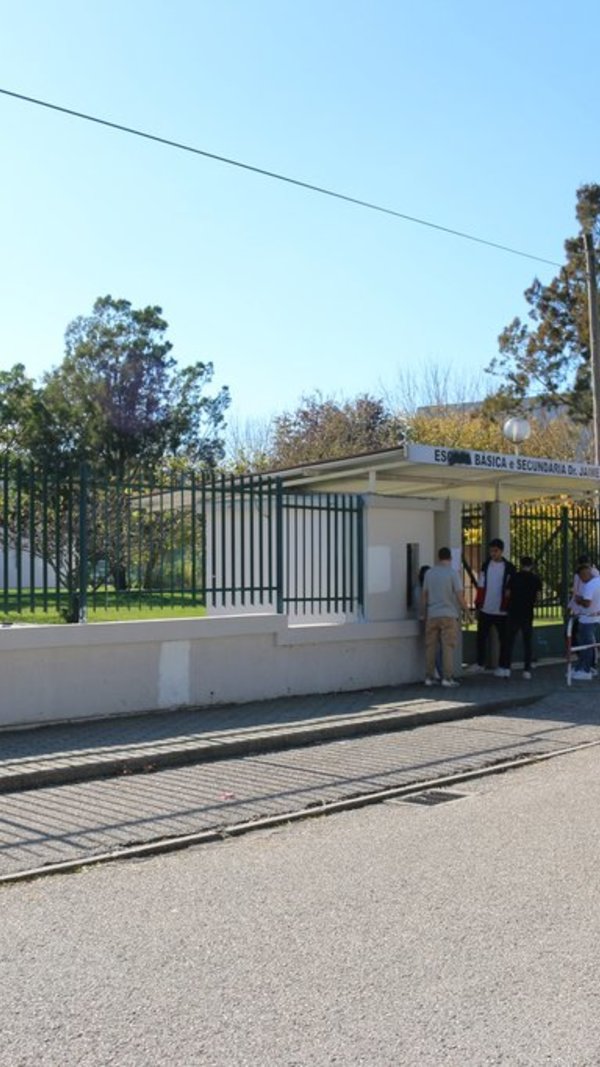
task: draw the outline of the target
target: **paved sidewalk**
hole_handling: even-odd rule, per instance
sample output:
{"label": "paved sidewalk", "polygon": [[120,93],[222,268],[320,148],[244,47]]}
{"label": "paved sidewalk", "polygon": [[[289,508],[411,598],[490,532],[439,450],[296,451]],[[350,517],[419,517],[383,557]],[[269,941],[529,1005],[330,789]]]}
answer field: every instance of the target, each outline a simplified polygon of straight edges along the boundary
{"label": "paved sidewalk", "polygon": [[450,690],[413,685],[248,703],[194,711],[190,710],[0,731],[0,793],[5,793],[203,762],[278,750],[340,738],[400,730],[431,723],[456,720],[533,703],[563,689],[567,698],[564,663],[540,665],[529,682],[518,671],[509,679],[498,679],[489,674],[464,677],[460,689]]}

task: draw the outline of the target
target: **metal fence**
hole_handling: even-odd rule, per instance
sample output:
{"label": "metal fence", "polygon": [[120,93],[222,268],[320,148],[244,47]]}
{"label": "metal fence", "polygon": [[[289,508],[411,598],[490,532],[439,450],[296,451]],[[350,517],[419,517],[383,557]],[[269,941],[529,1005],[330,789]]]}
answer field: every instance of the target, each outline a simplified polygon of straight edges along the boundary
{"label": "metal fence", "polygon": [[479,574],[485,555],[485,549],[488,539],[486,531],[486,512],[483,504],[477,503],[463,504],[462,513],[462,538],[463,592],[467,603],[472,609],[475,605],[475,595]]}
{"label": "metal fence", "polygon": [[264,476],[232,476],[185,472],[175,476],[118,481],[99,477],[86,466],[61,472],[42,469],[5,457],[1,470],[0,525],[0,609],[4,617],[30,615],[34,621],[57,615],[70,621],[84,621],[90,612],[105,618],[110,612],[168,610],[177,614],[246,610],[317,614],[357,612],[362,605],[362,498],[349,494],[293,494],[285,492],[280,479]]}
{"label": "metal fence", "polygon": [[[518,503],[511,506],[510,525],[510,553],[512,561],[518,566],[521,556],[530,556],[543,582],[543,593],[535,608],[535,617],[543,619],[560,619],[565,611],[569,599],[578,557],[587,554],[596,564],[600,558],[600,547],[598,513],[593,503],[581,502],[557,503],[550,501],[538,503]],[[487,553],[488,535],[485,506],[481,504],[469,504],[463,506],[462,525],[462,553],[464,592],[470,606],[474,606],[477,578]]]}
{"label": "metal fence", "polygon": [[536,616],[543,618],[559,617],[564,613],[571,593],[578,556],[587,555],[596,563],[599,558],[599,535],[598,512],[593,503],[573,502],[565,505],[546,503],[516,505],[511,511],[511,555],[517,565],[521,556],[531,556],[543,583],[542,597],[536,607]]}

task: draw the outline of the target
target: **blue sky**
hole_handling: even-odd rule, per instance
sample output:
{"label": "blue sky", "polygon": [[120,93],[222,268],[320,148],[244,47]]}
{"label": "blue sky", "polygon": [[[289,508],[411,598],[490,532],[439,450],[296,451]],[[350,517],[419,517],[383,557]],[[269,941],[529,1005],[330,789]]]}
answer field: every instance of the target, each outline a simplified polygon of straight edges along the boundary
{"label": "blue sky", "polygon": [[[600,179],[597,73],[591,42],[599,38],[600,16],[597,4],[505,0],[502,5],[398,0],[213,0],[125,0],[9,3],[1,1],[0,86],[270,169],[561,262],[564,238],[576,232],[574,209],[576,186]],[[22,362],[35,377],[61,361],[65,326],[105,294],[163,308],[178,361],[213,360],[216,384],[231,386],[233,419],[259,419],[295,406],[303,392],[344,395],[393,390],[399,374],[420,375],[427,364],[451,368],[453,376],[471,378],[496,354],[496,337],[507,321],[526,310],[522,293],[535,275],[549,281],[554,269],[17,101],[0,95],[2,250],[0,367]]]}

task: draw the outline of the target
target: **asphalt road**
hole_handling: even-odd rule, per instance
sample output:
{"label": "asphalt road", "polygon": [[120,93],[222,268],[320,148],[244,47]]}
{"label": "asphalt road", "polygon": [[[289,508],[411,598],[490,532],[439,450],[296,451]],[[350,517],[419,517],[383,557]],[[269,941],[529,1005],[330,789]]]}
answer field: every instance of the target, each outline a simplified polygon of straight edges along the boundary
{"label": "asphalt road", "polygon": [[467,796],[433,807],[394,802],[166,856],[5,887],[0,891],[0,1064],[4,1067],[132,1067],[167,1064],[171,1067],[311,1067],[325,1065],[384,1067],[426,1067],[545,1064],[586,1067],[600,1064],[600,820],[599,750],[594,748],[459,788]]}

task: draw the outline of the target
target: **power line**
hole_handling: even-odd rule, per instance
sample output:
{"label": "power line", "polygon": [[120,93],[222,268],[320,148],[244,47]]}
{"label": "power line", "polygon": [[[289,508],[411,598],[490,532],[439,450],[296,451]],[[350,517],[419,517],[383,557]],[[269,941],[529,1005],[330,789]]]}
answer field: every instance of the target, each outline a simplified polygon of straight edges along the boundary
{"label": "power line", "polygon": [[272,171],[127,126],[5,89],[0,87],[1,94],[35,105],[167,146],[187,152],[297,187],[432,229],[520,257],[557,267],[562,266],[558,262],[417,217],[368,201]]}

